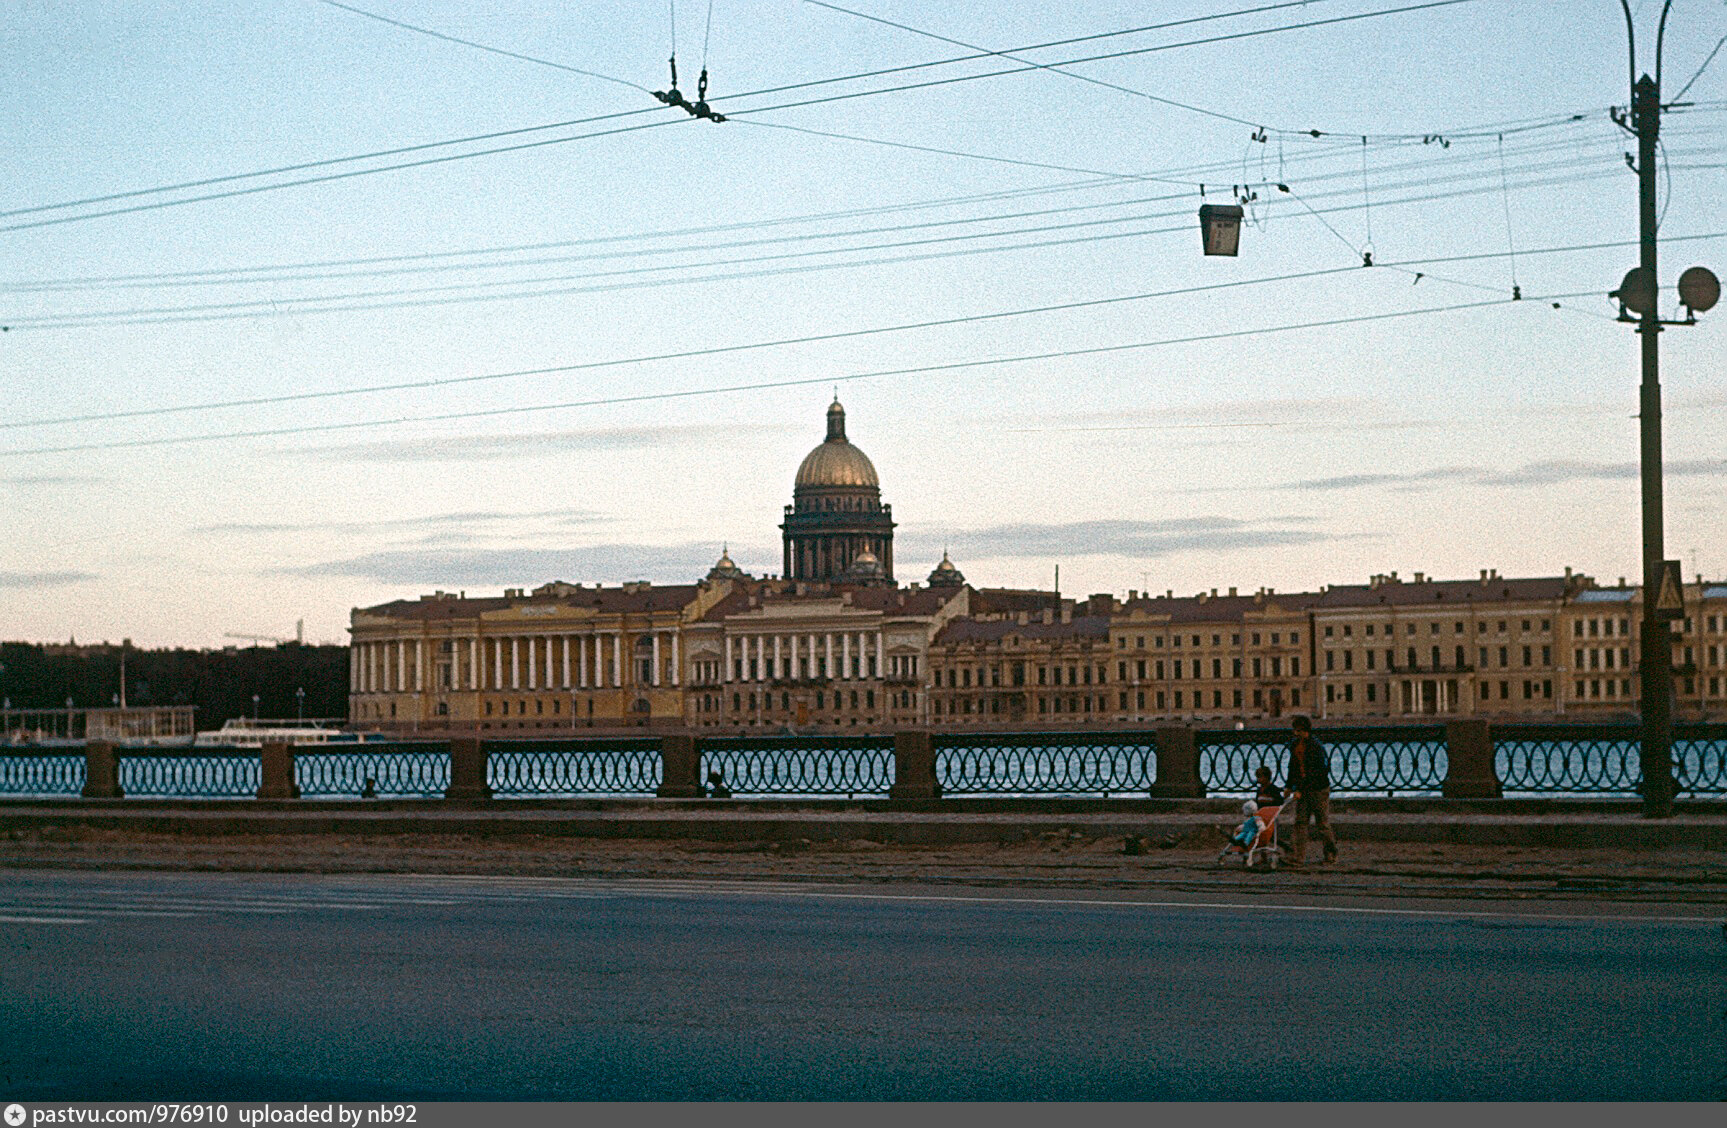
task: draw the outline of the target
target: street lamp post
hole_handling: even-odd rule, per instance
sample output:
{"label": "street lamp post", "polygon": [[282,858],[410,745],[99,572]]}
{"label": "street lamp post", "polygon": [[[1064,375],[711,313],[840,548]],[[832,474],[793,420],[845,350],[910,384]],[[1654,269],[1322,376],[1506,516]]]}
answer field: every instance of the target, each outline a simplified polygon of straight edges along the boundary
{"label": "street lamp post", "polygon": [[1643,598],[1640,643],[1641,766],[1644,814],[1648,817],[1670,817],[1676,790],[1671,761],[1673,698],[1672,639],[1668,622],[1682,616],[1682,577],[1673,563],[1665,560],[1658,337],[1664,325],[1693,324],[1696,312],[1710,308],[1719,292],[1712,273],[1693,267],[1684,277],[1698,279],[1688,287],[1682,277],[1681,295],[1690,315],[1684,320],[1663,320],[1659,315],[1657,259],[1657,169],[1660,115],[1663,111],[1660,95],[1661,56],[1666,22],[1673,0],[1665,1],[1658,23],[1655,74],[1637,77],[1634,23],[1628,0],[1621,0],[1627,26],[1631,81],[1630,116],[1616,119],[1638,139],[1640,261],[1615,294],[1621,304],[1620,320],[1635,323],[1641,338],[1640,453]]}

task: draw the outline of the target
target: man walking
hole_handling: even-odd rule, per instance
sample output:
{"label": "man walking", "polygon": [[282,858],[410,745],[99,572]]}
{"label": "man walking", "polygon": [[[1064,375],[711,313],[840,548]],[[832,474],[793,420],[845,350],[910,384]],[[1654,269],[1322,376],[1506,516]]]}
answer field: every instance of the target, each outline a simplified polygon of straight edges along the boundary
{"label": "man walking", "polygon": [[1293,737],[1286,777],[1286,790],[1292,792],[1297,804],[1293,843],[1293,858],[1285,864],[1300,869],[1306,862],[1307,827],[1310,819],[1315,822],[1318,836],[1323,844],[1323,862],[1330,863],[1337,859],[1336,839],[1330,824],[1329,798],[1330,788],[1327,750],[1313,737],[1309,717],[1297,715],[1291,721]]}

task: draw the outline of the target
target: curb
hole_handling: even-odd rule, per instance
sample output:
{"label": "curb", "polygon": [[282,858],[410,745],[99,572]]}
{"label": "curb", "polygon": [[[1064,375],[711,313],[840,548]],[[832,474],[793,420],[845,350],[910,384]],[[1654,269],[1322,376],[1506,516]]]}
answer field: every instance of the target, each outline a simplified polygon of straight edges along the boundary
{"label": "curb", "polygon": [[[892,845],[929,846],[1018,843],[1051,835],[1092,839],[1143,836],[1166,845],[1202,846],[1222,843],[1222,822],[1213,814],[1178,812],[1142,815],[1130,812],[1013,814],[1007,815],[840,810],[828,812],[718,809],[516,810],[442,803],[439,810],[384,810],[223,809],[0,807],[0,835],[22,838],[85,830],[186,836],[449,835],[488,838],[564,837],[762,842],[863,840]],[[1430,815],[1391,813],[1335,815],[1332,826],[1344,841],[1517,847],[1534,849],[1727,850],[1727,816],[1683,816],[1657,821],[1627,815],[1547,816]]]}

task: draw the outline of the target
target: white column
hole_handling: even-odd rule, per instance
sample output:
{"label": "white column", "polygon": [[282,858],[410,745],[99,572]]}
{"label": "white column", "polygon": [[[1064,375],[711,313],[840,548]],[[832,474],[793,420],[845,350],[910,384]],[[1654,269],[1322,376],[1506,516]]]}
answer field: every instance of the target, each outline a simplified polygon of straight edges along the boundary
{"label": "white column", "polygon": [[784,667],[782,665],[782,637],[776,634],[773,638],[772,655],[772,659],[774,666],[774,670],[776,674],[783,674]]}
{"label": "white column", "polygon": [[546,635],[543,639],[545,654],[544,679],[544,686],[548,689],[554,688],[556,684],[556,677],[554,656],[556,636]]}
{"label": "white column", "polygon": [[727,683],[734,681],[734,670],[733,639],[729,634],[724,637],[724,669],[722,675],[722,680]]}
{"label": "white column", "polygon": [[562,635],[562,687],[567,689],[572,687],[571,674],[571,635]]}
{"label": "white column", "polygon": [[426,654],[425,639],[415,639],[415,654],[416,660],[415,667],[414,688],[417,693],[423,693],[425,688],[425,660]]}
{"label": "white column", "polygon": [[350,695],[359,692],[360,654],[360,644],[351,644],[350,665]]}
{"label": "white column", "polygon": [[622,664],[621,649],[622,630],[612,635],[613,641],[613,685],[620,687],[625,684],[625,671]]}
{"label": "white column", "polygon": [[538,688],[537,677],[536,644],[536,637],[531,635],[524,638],[526,663],[527,688],[531,690]]}
{"label": "white column", "polygon": [[499,638],[490,639],[490,647],[492,652],[493,666],[492,689],[499,690],[504,688],[503,669],[503,640]]}
{"label": "white column", "polygon": [[469,652],[468,687],[471,691],[480,687],[480,672],[479,641],[477,635],[469,639]]}
{"label": "white column", "polygon": [[650,684],[657,688],[661,683],[661,658],[660,635],[659,631],[652,631],[651,636],[651,650],[652,672]]}
{"label": "white column", "polygon": [[680,671],[679,636],[675,631],[670,634],[672,685],[677,686],[681,684]]}
{"label": "white column", "polygon": [[851,661],[851,642],[852,636],[849,631],[841,635],[841,660],[840,675],[842,679],[848,679],[852,676]]}
{"label": "white column", "polygon": [[884,677],[886,672],[885,667],[884,646],[883,635],[878,631],[875,636],[875,648],[877,664],[877,677]]}
{"label": "white column", "polygon": [[765,668],[764,657],[764,636],[757,634],[754,638],[754,658],[755,680],[762,681],[766,679],[767,672]]}
{"label": "white column", "polygon": [[406,667],[407,648],[406,640],[397,640],[396,653],[397,664],[395,688],[397,692],[404,692],[407,686]]}
{"label": "white column", "polygon": [[520,636],[510,636],[510,689],[520,689],[521,681],[520,650]]}
{"label": "white column", "polygon": [[577,637],[577,686],[586,690],[589,684],[588,667],[589,656],[588,639],[586,635]]}

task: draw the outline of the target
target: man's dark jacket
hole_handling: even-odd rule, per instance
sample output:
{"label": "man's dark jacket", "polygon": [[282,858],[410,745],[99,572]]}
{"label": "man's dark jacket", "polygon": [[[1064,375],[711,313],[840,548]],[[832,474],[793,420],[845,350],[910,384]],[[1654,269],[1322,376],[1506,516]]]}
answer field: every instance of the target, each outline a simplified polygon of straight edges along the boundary
{"label": "man's dark jacket", "polygon": [[1290,757],[1286,776],[1288,789],[1300,792],[1311,792],[1330,788],[1328,755],[1324,746],[1309,734],[1301,734],[1296,736],[1290,747]]}

